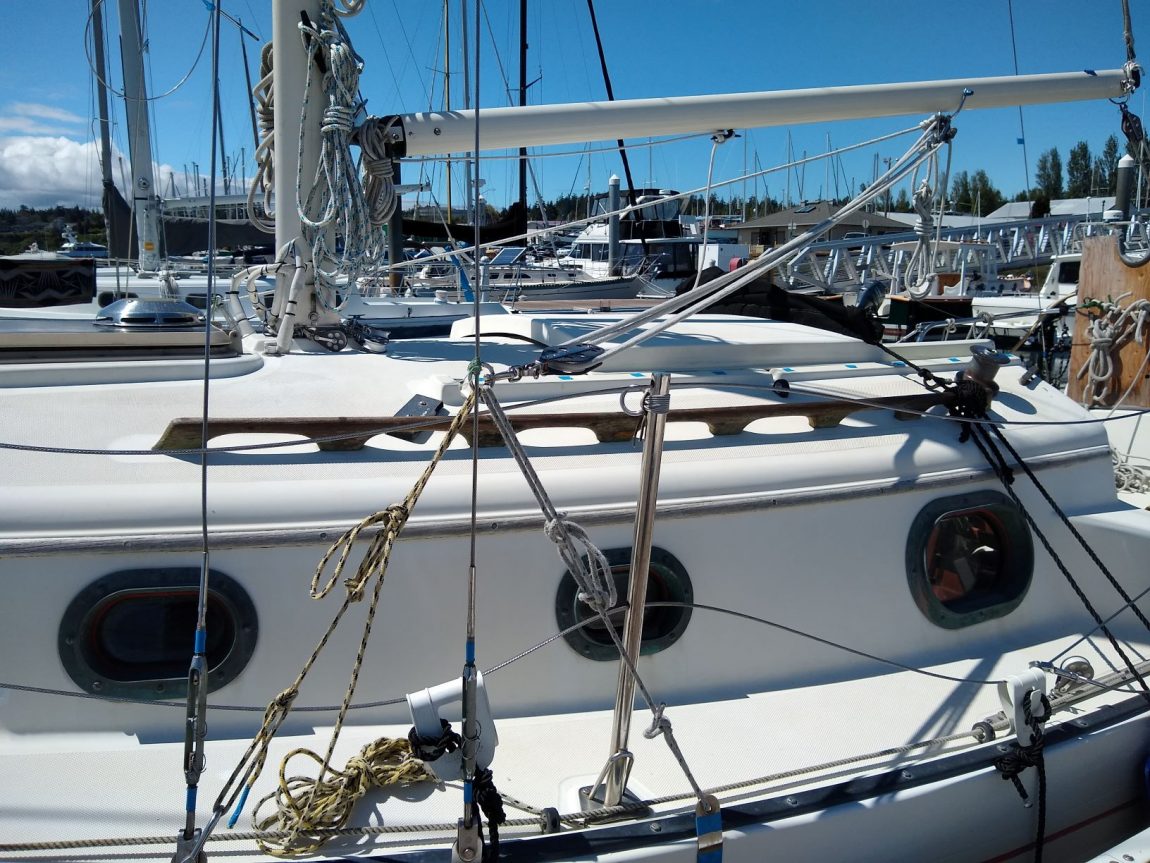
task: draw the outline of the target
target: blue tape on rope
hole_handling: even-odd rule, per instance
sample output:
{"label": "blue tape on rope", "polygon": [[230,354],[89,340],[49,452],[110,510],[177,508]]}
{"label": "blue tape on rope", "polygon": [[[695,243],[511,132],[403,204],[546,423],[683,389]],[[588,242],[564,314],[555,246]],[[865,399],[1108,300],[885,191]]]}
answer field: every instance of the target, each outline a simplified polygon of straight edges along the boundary
{"label": "blue tape on rope", "polygon": [[186,812],[193,813],[195,812],[197,800],[197,788],[193,786],[186,789]]}
{"label": "blue tape on rope", "polygon": [[245,805],[250,790],[250,786],[244,786],[236,806],[226,825],[230,829],[234,828]]}
{"label": "blue tape on rope", "polygon": [[475,644],[473,639],[468,639],[466,642],[466,663],[469,665],[474,665],[475,661]]}
{"label": "blue tape on rope", "polygon": [[206,651],[206,630],[201,629],[197,629],[195,636],[195,641],[194,652],[197,654],[204,654]]}
{"label": "blue tape on rope", "polygon": [[464,782],[463,793],[464,801],[465,805],[470,805],[473,801],[473,785],[472,781],[468,780]]}

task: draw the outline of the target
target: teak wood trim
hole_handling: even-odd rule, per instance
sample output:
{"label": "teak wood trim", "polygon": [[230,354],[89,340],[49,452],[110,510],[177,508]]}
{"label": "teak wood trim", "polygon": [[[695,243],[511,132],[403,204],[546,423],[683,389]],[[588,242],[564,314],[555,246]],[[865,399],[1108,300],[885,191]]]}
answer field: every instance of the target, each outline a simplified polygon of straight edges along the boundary
{"label": "teak wood trim", "polygon": [[[315,441],[321,451],[352,451],[362,449],[370,438],[383,433],[407,440],[419,432],[443,429],[451,421],[448,416],[421,419],[401,416],[381,417],[336,417],[218,418],[209,420],[206,441],[202,439],[203,425],[201,418],[173,419],[152,449],[162,451],[198,449],[213,439],[228,434],[295,434],[310,440],[336,437],[340,439]],[[948,394],[938,392],[925,392],[919,394],[877,397],[865,402],[781,400],[771,403],[670,410],[668,422],[704,422],[713,436],[726,436],[741,433],[753,421],[767,417],[805,416],[812,428],[831,428],[855,412],[871,409],[894,410],[900,419],[908,419],[935,405],[949,403]],[[625,442],[632,439],[637,429],[638,418],[619,413],[580,412],[539,414],[513,413],[508,415],[515,432],[543,428],[582,428],[590,430],[599,442]],[[488,414],[479,416],[479,447],[501,446],[503,440]],[[466,424],[459,432],[470,443],[472,425]]]}

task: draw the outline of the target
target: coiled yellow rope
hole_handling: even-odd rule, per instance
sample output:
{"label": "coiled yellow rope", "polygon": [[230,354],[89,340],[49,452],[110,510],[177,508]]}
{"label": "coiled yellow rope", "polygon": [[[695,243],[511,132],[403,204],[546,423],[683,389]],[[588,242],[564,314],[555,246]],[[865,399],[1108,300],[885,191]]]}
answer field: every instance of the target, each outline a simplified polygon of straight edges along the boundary
{"label": "coiled yellow rope", "polygon": [[[281,762],[278,789],[260,801],[255,810],[274,799],[279,811],[259,821],[261,831],[273,824],[282,824],[287,833],[281,841],[259,843],[266,853],[284,856],[314,853],[328,837],[315,836],[315,830],[344,826],[356,801],[373,785],[408,784],[430,777],[420,760],[412,757],[408,741],[382,738],[368,745],[339,772],[329,764],[356,688],[392,548],[417,501],[462,424],[468,420],[476,403],[475,390],[470,390],[429,463],[402,502],[368,516],[341,535],[325,552],[311,581],[311,596],[316,599],[324,598],[338,582],[356,540],[365,529],[379,527],[355,573],[343,581],[347,592],[339,610],[292,684],[269,702],[262,725],[216,802],[230,807],[240,793],[238,788],[228,796],[234,781],[248,768],[243,785],[250,791],[263,769],[272,739],[286,718],[304,680],[352,603],[362,601],[368,581],[375,578],[363,631],[347,689],[324,757],[305,749],[292,750]],[[286,777],[287,762],[297,755],[305,755],[320,764],[319,778]],[[337,559],[329,580],[320,587],[321,578],[333,556]]]}
{"label": "coiled yellow rope", "polygon": [[[332,835],[331,831],[345,828],[357,801],[373,788],[405,787],[422,781],[435,779],[420,760],[412,755],[409,741],[402,739],[381,738],[370,743],[349,760],[342,771],[328,766],[316,753],[304,748],[293,749],[281,762],[278,789],[260,800],[254,809],[253,824],[258,831],[281,831],[287,835],[274,839],[260,839],[257,844],[266,853],[278,856],[315,854]],[[320,777],[297,776],[286,777],[287,764],[298,754],[321,764]],[[272,800],[275,804],[275,811],[261,818],[259,811]]]}

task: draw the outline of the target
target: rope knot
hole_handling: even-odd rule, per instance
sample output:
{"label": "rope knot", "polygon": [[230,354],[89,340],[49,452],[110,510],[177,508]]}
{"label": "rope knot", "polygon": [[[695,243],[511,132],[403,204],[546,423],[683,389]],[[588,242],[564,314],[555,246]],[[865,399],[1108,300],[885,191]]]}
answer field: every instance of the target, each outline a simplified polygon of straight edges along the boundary
{"label": "rope knot", "polygon": [[370,177],[375,177],[390,181],[392,177],[392,169],[393,163],[391,159],[383,158],[370,158],[364,157],[362,161],[365,174]]}
{"label": "rope knot", "polygon": [[1032,804],[1019,776],[1026,768],[1035,767],[1041,772],[1044,768],[1044,733],[1042,721],[1051,714],[1049,701],[1044,694],[1040,696],[1041,716],[1033,715],[1030,702],[1030,691],[1025,696],[1022,704],[1024,721],[1031,733],[1032,742],[1025,746],[1016,742],[1012,750],[995,761],[995,766],[1004,780],[1011,780],[1025,807],[1030,808]]}
{"label": "rope knot", "polygon": [[647,392],[644,397],[643,404],[644,409],[652,413],[659,414],[668,414],[670,409],[670,394],[658,394]]}
{"label": "rope knot", "polygon": [[648,728],[644,732],[645,739],[653,739],[663,734],[669,730],[671,726],[670,720],[663,715],[666,707],[665,703],[659,703],[653,710],[652,722]]}
{"label": "rope knot", "polygon": [[452,729],[451,724],[441,718],[442,732],[438,738],[433,739],[420,737],[415,727],[410,728],[407,739],[414,757],[424,762],[434,761],[446,754],[456,751],[462,744],[462,737]]}
{"label": "rope knot", "polygon": [[[544,527],[544,535],[557,545],[558,552],[566,564],[579,589],[577,598],[598,613],[603,613],[615,606],[618,598],[614,578],[611,567],[602,551],[593,544],[582,527],[566,519],[561,512],[556,517],[547,521]],[[580,557],[574,546],[577,541],[586,549],[586,554]]]}
{"label": "rope knot", "polygon": [[348,134],[352,131],[354,115],[353,110],[344,106],[332,105],[324,109],[321,125],[321,132],[325,134],[339,133]]}
{"label": "rope knot", "polygon": [[280,692],[272,701],[269,706],[269,710],[274,707],[280,710],[286,710],[290,708],[299,693],[298,687],[294,685]]}

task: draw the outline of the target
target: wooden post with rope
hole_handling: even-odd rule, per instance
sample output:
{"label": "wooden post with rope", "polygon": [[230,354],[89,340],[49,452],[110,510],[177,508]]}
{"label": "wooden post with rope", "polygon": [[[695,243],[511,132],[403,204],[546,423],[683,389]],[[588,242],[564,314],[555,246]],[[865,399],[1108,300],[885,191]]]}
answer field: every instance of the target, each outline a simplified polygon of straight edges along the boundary
{"label": "wooden post with rope", "polygon": [[1112,365],[1111,374],[1105,383],[1097,381],[1093,370],[1097,369],[1103,345],[1098,344],[1099,326],[1105,317],[1113,317],[1117,305],[1127,310],[1137,304],[1150,302],[1150,264],[1131,265],[1121,258],[1117,236],[1092,236],[1084,240],[1067,393],[1078,403],[1089,402],[1088,407],[1107,407],[1150,408],[1150,368],[1146,358],[1150,345],[1145,336],[1140,340],[1133,329],[1126,336],[1115,330],[1108,355]]}

